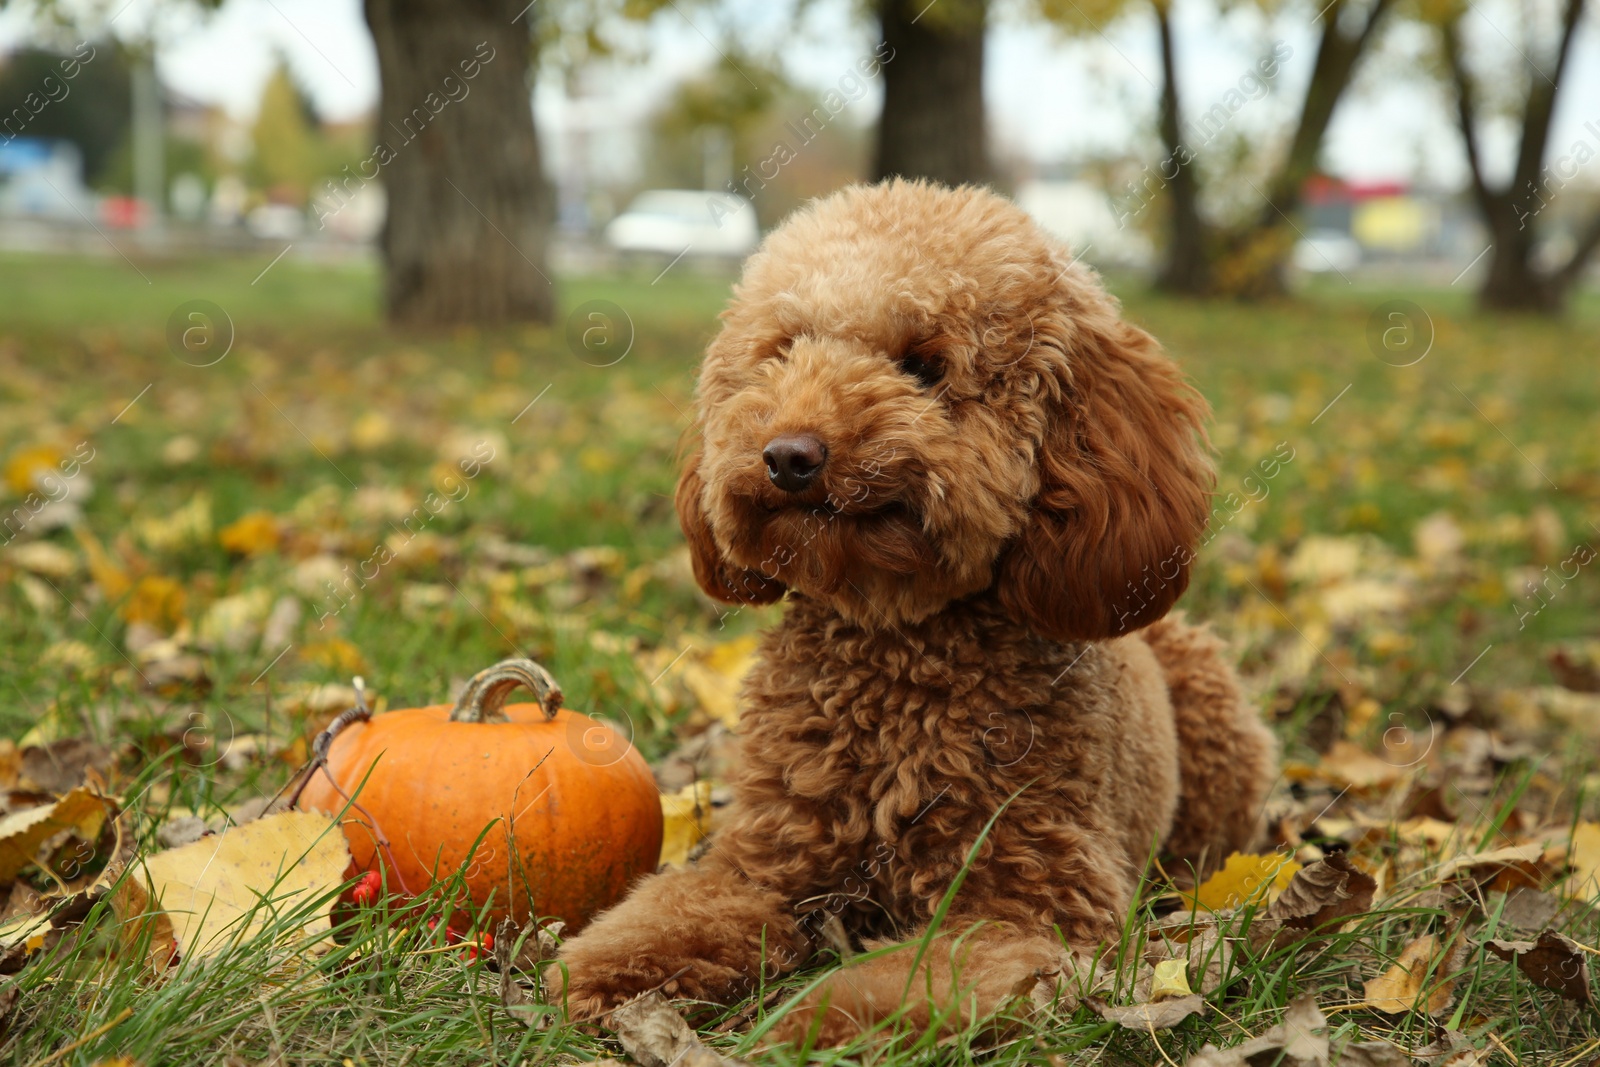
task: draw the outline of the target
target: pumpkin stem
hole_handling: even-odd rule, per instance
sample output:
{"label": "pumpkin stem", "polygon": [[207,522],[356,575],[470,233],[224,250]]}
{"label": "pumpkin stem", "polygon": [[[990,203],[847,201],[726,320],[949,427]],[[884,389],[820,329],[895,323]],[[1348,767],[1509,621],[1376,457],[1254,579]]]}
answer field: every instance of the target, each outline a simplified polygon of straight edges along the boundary
{"label": "pumpkin stem", "polygon": [[505,722],[509,720],[503,709],[508,695],[518,687],[525,687],[533,693],[548,719],[553,719],[562,705],[563,695],[558,685],[547,670],[531,659],[515,657],[480,671],[470,679],[449,715],[452,722]]}

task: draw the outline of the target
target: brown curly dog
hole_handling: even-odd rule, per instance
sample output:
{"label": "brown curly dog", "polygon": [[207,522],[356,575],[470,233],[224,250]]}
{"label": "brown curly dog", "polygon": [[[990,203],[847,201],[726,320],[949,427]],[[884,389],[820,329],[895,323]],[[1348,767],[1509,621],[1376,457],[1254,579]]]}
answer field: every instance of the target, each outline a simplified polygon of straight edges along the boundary
{"label": "brown curly dog", "polygon": [[[1094,274],[1011,203],[984,190],[899,181],[846,189],[790,217],[750,259],[699,376],[702,451],[684,469],[675,500],[701,587],[732,605],[789,601],[746,684],[732,812],[700,862],[653,875],[566,945],[547,977],[574,1019],[591,1018],[646,990],[726,1003],[807,962],[820,947],[906,945],[844,966],[791,1008],[777,1036],[837,1043],[895,1018],[948,1030],[1003,1008],[1029,974],[1061,958],[1063,944],[1085,951],[1118,938],[1146,863],[1202,873],[1250,842],[1275,771],[1275,743],[1245,702],[1219,639],[1166,614],[1183,591],[1214,477],[1202,425],[1208,407],[1148,334],[1126,323]],[[918,944],[973,849],[977,850],[934,941]]]}

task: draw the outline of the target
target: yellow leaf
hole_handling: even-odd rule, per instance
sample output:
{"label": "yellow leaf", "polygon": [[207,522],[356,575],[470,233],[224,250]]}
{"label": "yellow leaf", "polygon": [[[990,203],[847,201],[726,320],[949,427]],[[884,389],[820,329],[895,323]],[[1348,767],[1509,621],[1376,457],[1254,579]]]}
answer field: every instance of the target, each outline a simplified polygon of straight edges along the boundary
{"label": "yellow leaf", "polygon": [[5,470],[5,480],[14,493],[21,495],[35,491],[38,487],[37,479],[42,474],[53,474],[64,455],[55,446],[42,445],[23,449],[13,454],[7,462]]}
{"label": "yellow leaf", "polygon": [[146,518],[136,524],[139,538],[150,548],[156,551],[171,551],[190,544],[204,542],[212,535],[211,505],[209,494],[197,493],[189,503],[165,514]]}
{"label": "yellow leaf", "polygon": [[260,555],[274,550],[279,546],[280,534],[278,521],[272,514],[262,511],[256,511],[248,514],[221,529],[218,534],[219,541],[223,548],[236,555],[250,557]]}
{"label": "yellow leaf", "polygon": [[1222,869],[1216,872],[1196,889],[1192,899],[1198,907],[1213,911],[1236,908],[1251,902],[1269,902],[1284,890],[1302,866],[1291,857],[1280,852],[1262,855],[1235,853],[1229,856]]}
{"label": "yellow leaf", "polygon": [[141,622],[169,632],[182,621],[186,598],[185,591],[177,581],[160,575],[145,575],[135,584],[130,595],[120,608],[120,613],[125,621],[131,624]]}
{"label": "yellow leaf", "polygon": [[1187,958],[1176,958],[1155,963],[1149,1000],[1154,1002],[1166,999],[1193,995],[1187,977]]}
{"label": "yellow leaf", "polygon": [[78,559],[69,551],[47,540],[13,546],[7,553],[7,560],[25,570],[57,580],[62,580],[70,577],[78,570]]}
{"label": "yellow leaf", "polygon": [[1404,1014],[1415,1007],[1431,1014],[1444,1010],[1450,1004],[1454,984],[1453,979],[1442,979],[1438,973],[1431,975],[1431,986],[1423,997],[1425,984],[1430,982],[1429,967],[1439,952],[1439,939],[1430,933],[1407,945],[1394,965],[1382,974],[1364,983],[1364,1002],[1367,1007],[1390,1014]]}
{"label": "yellow leaf", "polygon": [[0,820],[0,884],[10,884],[25,867],[32,864],[40,847],[46,840],[63,831],[70,831],[86,841],[93,842],[98,838],[107,818],[116,812],[115,802],[80,786],[70,791],[53,803],[10,813]]}
{"label": "yellow leaf", "polygon": [[664,822],[663,843],[660,858],[662,864],[685,865],[691,852],[713,829],[713,809],[711,803],[712,784],[708,781],[702,781],[685,787],[674,794],[662,795],[661,800]]}
{"label": "yellow leaf", "polygon": [[1464,872],[1473,880],[1488,889],[1505,892],[1520,886],[1538,888],[1543,880],[1539,865],[1544,853],[1544,847],[1537,842],[1523,845],[1508,846],[1477,853],[1463,854],[1446,861],[1435,871],[1435,878],[1442,882]]}
{"label": "yellow leaf", "polygon": [[73,526],[73,534],[83,549],[92,579],[106,599],[114,602],[120,600],[131,586],[131,580],[123,567],[114,562],[97,539],[80,524]]}
{"label": "yellow leaf", "polygon": [[715,646],[697,658],[686,657],[679,671],[684,685],[694,697],[701,710],[710,717],[731,728],[737,727],[738,718],[737,696],[744,677],[755,662],[756,636],[750,635]]}
{"label": "yellow leaf", "polygon": [[350,439],[353,446],[361,450],[373,450],[387,445],[394,437],[394,427],[385,415],[377,411],[366,411],[353,422],[350,433]]}
{"label": "yellow leaf", "polygon": [[[332,821],[319,813],[287,811],[250,822],[184,846],[151,855],[137,864],[150,900],[169,916],[179,952],[184,958],[214,954],[234,941],[247,938],[341,884],[351,859],[343,836]],[[314,938],[330,929],[328,907],[315,910],[298,934]]]}
{"label": "yellow leaf", "polygon": [[1567,859],[1573,870],[1565,885],[1566,894],[1577,899],[1600,899],[1600,823],[1585,821],[1579,823],[1573,832]]}
{"label": "yellow leaf", "polygon": [[342,674],[365,674],[369,669],[364,658],[355,645],[348,640],[340,637],[334,637],[326,640],[308,643],[296,653],[303,661],[332,669]]}
{"label": "yellow leaf", "polygon": [[85,672],[92,670],[98,664],[98,656],[95,650],[85,642],[74,640],[64,640],[53,643],[44,650],[39,659],[41,665],[54,670]]}
{"label": "yellow leaf", "polygon": [[1426,816],[1419,816],[1405,821],[1394,827],[1394,835],[1400,843],[1421,847],[1439,846],[1453,839],[1466,836],[1466,832],[1457,824]]}
{"label": "yellow leaf", "polygon": [[1321,776],[1334,784],[1358,790],[1387,787],[1400,779],[1409,768],[1385,760],[1368,752],[1356,745],[1342,739],[1334,742],[1319,762],[1318,771]]}

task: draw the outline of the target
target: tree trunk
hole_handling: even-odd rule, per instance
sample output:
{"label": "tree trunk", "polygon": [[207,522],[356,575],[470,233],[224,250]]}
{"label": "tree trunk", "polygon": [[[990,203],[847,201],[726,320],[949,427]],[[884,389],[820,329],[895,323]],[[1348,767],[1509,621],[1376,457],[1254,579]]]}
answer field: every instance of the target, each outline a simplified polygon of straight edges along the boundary
{"label": "tree trunk", "polygon": [[1198,205],[1198,182],[1189,150],[1182,145],[1180,104],[1176,70],[1175,48],[1168,4],[1163,0],[1155,5],[1160,38],[1162,77],[1159,123],[1160,134],[1166,153],[1159,178],[1166,181],[1170,207],[1168,240],[1164,264],[1156,283],[1160,290],[1186,295],[1203,295],[1210,291],[1211,283],[1207,236]]}
{"label": "tree trunk", "polygon": [[1486,308],[1509,311],[1554,312],[1561,306],[1560,293],[1533,265],[1533,227],[1519,225],[1518,212],[1510,197],[1502,194],[1494,198],[1495,207],[1485,221],[1492,237],[1492,246],[1488,258],[1488,270],[1479,295],[1480,304]]}
{"label": "tree trunk", "polygon": [[949,0],[929,5],[926,0],[878,0],[883,52],[884,99],[876,136],[875,179],[897,176],[929,178],[952,186],[964,183],[987,183],[993,179],[987,149],[983,88],[984,46],[987,0]]}
{"label": "tree trunk", "polygon": [[1263,194],[1265,200],[1254,223],[1243,230],[1229,235],[1228,244],[1233,262],[1222,273],[1230,280],[1225,287],[1233,294],[1253,298],[1277,296],[1287,292],[1287,261],[1298,235],[1292,224],[1304,182],[1314,173],[1326,134],[1338,105],[1353,80],[1355,69],[1394,0],[1372,0],[1362,23],[1352,35],[1338,29],[1345,3],[1337,1],[1322,13],[1323,29],[1300,113],[1287,155]]}
{"label": "tree trunk", "polygon": [[1567,0],[1551,74],[1530,63],[1529,90],[1523,106],[1517,160],[1508,186],[1492,189],[1485,176],[1478,137],[1479,111],[1477,92],[1464,60],[1458,17],[1440,27],[1443,51],[1456,99],[1456,115],[1468,164],[1474,199],[1491,241],[1488,270],[1479,292],[1479,305],[1490,310],[1558,314],[1563,310],[1569,292],[1600,245],[1600,215],[1593,219],[1568,261],[1554,270],[1543,270],[1535,264],[1535,219],[1542,210],[1546,191],[1540,182],[1558,90],[1587,0]]}
{"label": "tree trunk", "polygon": [[511,0],[364,0],[364,12],[376,45],[381,86],[377,154],[361,170],[379,169],[389,205],[380,244],[385,266],[384,301],[390,322],[424,326],[551,320],[555,295],[545,265],[554,201],[543,173],[531,107],[531,9],[519,18],[524,3]]}

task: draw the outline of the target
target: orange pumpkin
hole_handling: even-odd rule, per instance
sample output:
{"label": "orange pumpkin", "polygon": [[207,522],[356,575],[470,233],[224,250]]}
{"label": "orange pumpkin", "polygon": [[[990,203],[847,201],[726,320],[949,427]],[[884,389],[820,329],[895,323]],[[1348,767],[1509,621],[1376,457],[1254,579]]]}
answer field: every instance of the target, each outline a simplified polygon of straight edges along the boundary
{"label": "orange pumpkin", "polygon": [[[562,695],[549,673],[531,660],[508,660],[475,675],[456,704],[390,711],[342,730],[328,749],[327,774],[315,773],[300,797],[302,807],[342,817],[355,865],[362,870],[386,868],[390,890],[413,894],[465,867],[465,881],[477,908],[492,899],[491,924],[509,915],[521,924],[531,917],[559,917],[573,930],[619,899],[634,879],[657,868],[663,831],[659,793],[648,766],[627,739],[601,723],[561,707]],[[540,703],[504,706],[506,695],[520,685],[533,690]]]}

